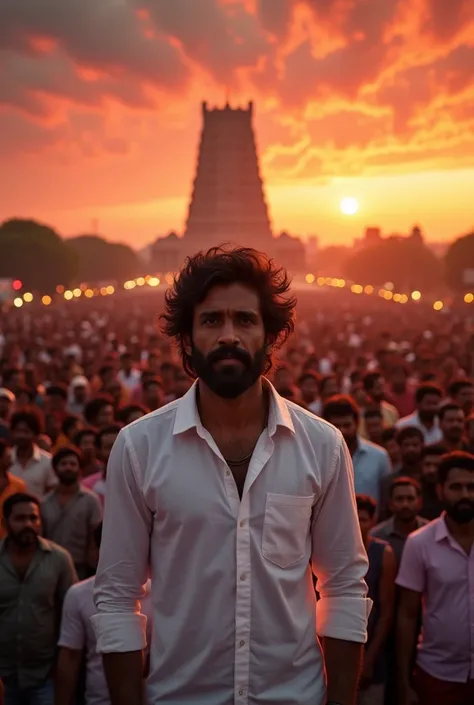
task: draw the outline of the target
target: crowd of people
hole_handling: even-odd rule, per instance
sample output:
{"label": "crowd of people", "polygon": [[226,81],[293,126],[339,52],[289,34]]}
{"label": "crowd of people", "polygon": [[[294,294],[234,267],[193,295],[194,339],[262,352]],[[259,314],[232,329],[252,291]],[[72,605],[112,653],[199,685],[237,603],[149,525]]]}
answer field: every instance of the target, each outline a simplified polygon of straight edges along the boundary
{"label": "crowd of people", "polygon": [[[281,396],[326,420],[341,431],[352,458],[359,522],[370,565],[366,579],[372,603],[358,705],[423,705],[441,702],[445,705],[474,704],[474,364],[474,322],[463,309],[440,313],[424,307],[421,302],[401,306],[372,297],[357,297],[343,291],[300,293],[296,330],[278,356],[268,376]],[[181,367],[177,351],[160,332],[155,318],[162,305],[156,293],[129,292],[106,299],[66,303],[48,308],[4,309],[0,324],[0,511],[4,520],[0,532],[0,678],[3,683],[6,705],[107,705],[108,691],[90,617],[94,614],[93,587],[99,552],[109,456],[120,429],[185,394],[193,383]],[[146,596],[141,607],[152,630],[151,612]]]}

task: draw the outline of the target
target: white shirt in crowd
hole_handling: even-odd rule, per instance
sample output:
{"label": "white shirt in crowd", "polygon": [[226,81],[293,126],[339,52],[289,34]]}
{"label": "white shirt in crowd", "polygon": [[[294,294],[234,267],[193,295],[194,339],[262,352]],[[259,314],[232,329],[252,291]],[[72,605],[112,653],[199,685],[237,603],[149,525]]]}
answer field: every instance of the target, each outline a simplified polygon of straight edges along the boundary
{"label": "white shirt in crowd", "polygon": [[[234,478],[209,432],[202,426],[196,406],[196,383],[182,398],[142,418],[121,431],[109,459],[102,546],[95,586],[97,613],[93,618],[100,652],[128,652],[145,647],[145,618],[140,613],[140,601],[151,561],[153,635],[148,693],[148,705],[255,705],[266,702],[275,705],[322,705],[325,700],[324,665],[317,635],[364,643],[370,604],[364,579],[369,564],[361,537],[355,503],[352,461],[339,430],[279,396],[271,385],[269,419],[252,455],[241,500]],[[321,599],[316,607],[310,563],[317,577]]]}
{"label": "white shirt in crowd", "polygon": [[[97,647],[95,633],[90,619],[96,612],[93,595],[95,577],[93,577],[73,585],[68,591],[63,604],[60,635],[57,646],[75,650],[86,650],[86,680],[85,705],[110,705],[110,699],[102,663],[102,657],[97,651]],[[152,619],[150,597],[150,582],[146,586],[146,594],[142,601],[142,612],[148,617],[147,624],[147,639],[151,636]]]}
{"label": "white shirt in crowd", "polygon": [[12,448],[12,464],[9,470],[11,474],[22,479],[26,483],[27,491],[41,499],[49,492],[56,487],[58,483],[58,479],[52,466],[51,458],[51,454],[41,449],[35,444],[33,448],[33,454],[29,461],[24,466],[18,461],[16,447]]}
{"label": "white shirt in crowd", "polygon": [[138,387],[140,386],[141,380],[141,373],[138,369],[132,368],[129,375],[125,374],[124,370],[120,370],[117,374],[117,378],[124,388],[125,387],[128,391],[132,392]]}
{"label": "white shirt in crowd", "polygon": [[416,411],[411,414],[400,419],[395,424],[397,429],[400,429],[408,427],[415,427],[421,430],[423,434],[425,444],[428,445],[436,444],[442,442],[443,435],[439,425],[439,421],[437,416],[434,421],[434,425],[430,428],[427,428],[422,422],[417,412]]}

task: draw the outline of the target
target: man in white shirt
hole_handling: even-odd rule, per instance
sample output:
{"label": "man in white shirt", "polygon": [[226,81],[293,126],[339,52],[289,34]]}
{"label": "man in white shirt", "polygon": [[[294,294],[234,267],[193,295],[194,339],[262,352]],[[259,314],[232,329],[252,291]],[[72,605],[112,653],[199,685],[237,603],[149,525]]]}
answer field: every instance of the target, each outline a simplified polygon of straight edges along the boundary
{"label": "man in white shirt", "polygon": [[[253,249],[213,249],[190,258],[166,296],[165,332],[177,340],[185,369],[199,379],[186,395],[121,430],[110,456],[101,554],[95,585],[97,612],[93,620],[108,682],[112,705],[142,705],[142,662],[146,619],[140,612],[140,601],[150,569],[152,582],[153,632],[150,674],[147,685],[149,705],[327,705],[354,705],[370,605],[364,579],[368,566],[356,509],[351,458],[339,430],[281,397],[262,375],[270,368],[272,349],[282,343],[293,330],[295,300],[288,295],[290,283],[286,274]],[[319,602],[316,609],[312,570],[318,579]]]}
{"label": "man in white shirt", "polygon": [[10,426],[13,444],[11,474],[21,479],[25,482],[28,492],[41,499],[58,485],[58,479],[52,467],[51,454],[40,449],[36,442],[42,431],[42,425],[40,416],[36,411],[27,409],[15,412],[12,417]]}
{"label": "man in white shirt", "polygon": [[441,442],[442,438],[442,432],[439,426],[438,411],[440,405],[443,397],[443,393],[440,387],[432,383],[424,383],[417,388],[415,394],[416,411],[409,415],[402,418],[397,421],[396,426],[399,429],[404,428],[409,426],[418,428],[422,431],[426,445],[431,445]]}

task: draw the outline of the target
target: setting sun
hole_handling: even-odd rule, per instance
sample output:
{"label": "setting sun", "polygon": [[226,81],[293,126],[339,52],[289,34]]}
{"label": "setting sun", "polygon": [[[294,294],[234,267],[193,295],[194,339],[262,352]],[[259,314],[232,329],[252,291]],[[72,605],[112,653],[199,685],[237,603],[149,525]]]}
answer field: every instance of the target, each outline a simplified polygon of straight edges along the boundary
{"label": "setting sun", "polygon": [[359,205],[357,199],[350,197],[346,197],[341,200],[340,204],[340,208],[341,212],[345,215],[355,215],[359,209]]}

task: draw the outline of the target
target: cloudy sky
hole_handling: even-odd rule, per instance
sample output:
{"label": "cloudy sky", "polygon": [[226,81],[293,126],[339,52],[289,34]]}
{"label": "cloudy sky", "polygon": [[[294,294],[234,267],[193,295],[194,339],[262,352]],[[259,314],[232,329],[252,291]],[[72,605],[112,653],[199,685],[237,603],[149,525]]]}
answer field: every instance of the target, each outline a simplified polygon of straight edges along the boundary
{"label": "cloudy sky", "polygon": [[[386,232],[404,232],[417,221],[432,240],[448,239],[474,227],[474,1],[463,0],[1,0],[0,11],[0,218],[27,216],[44,220],[66,235],[89,231],[94,218],[106,237],[141,246],[159,234],[183,227],[199,138],[201,100],[223,105],[227,93],[235,106],[255,100],[255,126],[273,227],[305,235],[318,234],[324,243],[349,241],[367,225],[381,225]],[[351,218],[340,214],[339,203],[346,195],[359,199],[359,213]]]}

